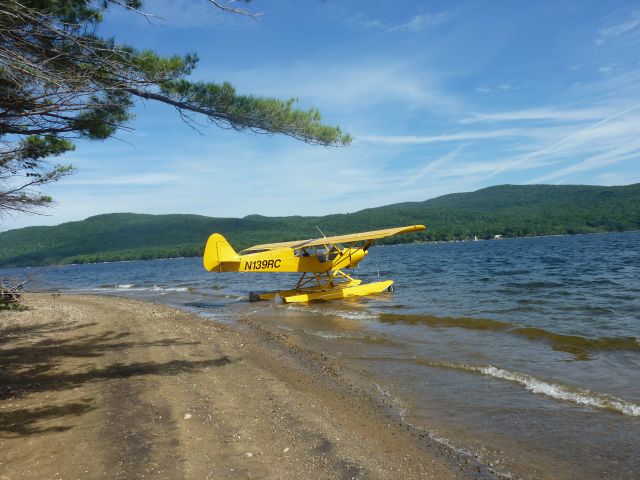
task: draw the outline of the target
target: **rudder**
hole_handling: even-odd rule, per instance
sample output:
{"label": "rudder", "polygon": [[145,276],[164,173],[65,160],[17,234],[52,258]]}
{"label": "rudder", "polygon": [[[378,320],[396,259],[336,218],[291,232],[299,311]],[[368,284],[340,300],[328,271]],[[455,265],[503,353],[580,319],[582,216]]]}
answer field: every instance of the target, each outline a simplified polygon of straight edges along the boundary
{"label": "rudder", "polygon": [[240,257],[234,250],[225,238],[216,232],[209,237],[205,248],[203,260],[204,267],[208,272],[216,269],[220,270],[221,263],[226,262],[240,262]]}

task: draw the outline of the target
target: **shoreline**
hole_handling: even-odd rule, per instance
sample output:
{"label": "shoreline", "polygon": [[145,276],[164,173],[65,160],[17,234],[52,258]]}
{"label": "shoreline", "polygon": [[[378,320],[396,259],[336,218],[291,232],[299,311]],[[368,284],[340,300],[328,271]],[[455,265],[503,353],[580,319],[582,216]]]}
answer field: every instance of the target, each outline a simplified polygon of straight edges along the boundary
{"label": "shoreline", "polygon": [[[638,229],[632,230],[592,232],[587,232],[556,234],[535,235],[521,236],[500,236],[500,238],[480,238],[477,240],[470,238],[450,240],[434,240],[376,244],[375,247],[394,247],[406,245],[437,244],[441,244],[458,243],[480,241],[497,241],[527,239],[562,237],[569,237],[587,235],[600,235],[620,233],[625,233],[640,232]],[[114,264],[147,261],[162,261],[180,259],[202,258],[201,254],[200,256],[190,256],[162,257],[145,259],[141,258],[134,258],[122,260],[72,263],[54,263],[39,265],[15,266],[0,266],[0,270],[23,269],[58,267],[85,265]]]}
{"label": "shoreline", "polygon": [[127,478],[145,476],[156,478],[434,478],[504,478],[490,467],[429,437],[428,433],[402,421],[392,404],[374,392],[374,386],[342,369],[326,355],[309,350],[291,340],[286,332],[276,332],[247,318],[241,319],[233,326],[163,305],[127,298],[86,295],[26,293],[24,311],[1,311],[0,376],[0,478]]}

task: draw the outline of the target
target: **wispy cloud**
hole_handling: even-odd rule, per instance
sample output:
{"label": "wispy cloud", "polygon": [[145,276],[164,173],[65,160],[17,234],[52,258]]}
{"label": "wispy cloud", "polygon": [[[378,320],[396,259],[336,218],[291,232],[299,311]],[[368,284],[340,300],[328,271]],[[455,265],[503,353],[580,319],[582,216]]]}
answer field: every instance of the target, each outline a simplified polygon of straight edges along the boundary
{"label": "wispy cloud", "polygon": [[[489,174],[488,178],[503,172],[554,164],[565,161],[574,161],[581,156],[591,156],[590,163],[579,162],[575,164],[576,171],[584,171],[586,165],[605,165],[605,162],[616,163],[625,159],[628,154],[632,153],[640,157],[640,142],[629,140],[640,136],[640,119],[638,115],[630,115],[640,109],[640,104],[636,104],[571,133],[549,145],[514,158],[504,160],[501,166]],[[553,173],[547,174],[534,180],[544,181],[574,172],[569,166]]]}
{"label": "wispy cloud", "polygon": [[561,109],[553,107],[541,107],[534,108],[493,113],[475,113],[467,117],[462,118],[459,123],[464,124],[468,124],[488,122],[488,123],[509,122],[538,121],[561,122],[583,122],[601,118],[611,114],[611,107],[598,107],[575,109]]}
{"label": "wispy cloud", "polygon": [[115,175],[116,176],[91,176],[93,175],[75,177],[69,180],[65,181],[65,185],[86,186],[92,185],[111,186],[120,186],[135,185],[139,186],[148,185],[155,185],[176,182],[179,178],[177,175],[165,173],[145,173],[143,174]]}
{"label": "wispy cloud", "polygon": [[599,32],[595,42],[597,45],[601,45],[608,40],[622,35],[640,26],[640,11],[633,11],[627,20],[622,22],[602,28]]}
{"label": "wispy cloud", "polygon": [[399,23],[392,23],[377,19],[370,18],[360,12],[347,17],[343,22],[360,30],[381,30],[392,33],[411,32],[419,32],[442,23],[448,19],[448,12],[443,12],[432,14],[417,14],[405,22]]}
{"label": "wispy cloud", "polygon": [[503,82],[492,86],[484,83],[476,87],[475,91],[482,94],[494,93],[507,92],[520,90],[525,87],[521,82],[517,83],[509,82]]}
{"label": "wispy cloud", "polygon": [[398,61],[387,58],[373,59],[364,62],[298,63],[291,65],[272,65],[246,70],[199,72],[199,79],[213,76],[225,78],[233,83],[239,91],[282,98],[294,96],[308,104],[322,107],[323,111],[333,108],[343,111],[363,110],[371,106],[385,104],[403,105],[404,109],[429,108],[432,113],[447,112],[461,108],[457,97],[448,92],[438,76],[419,69],[409,61]]}
{"label": "wispy cloud", "polygon": [[343,20],[344,23],[356,29],[365,31],[377,29],[385,30],[387,28],[382,20],[368,18],[360,12],[358,13],[348,16]]}
{"label": "wispy cloud", "polygon": [[508,138],[513,138],[519,136],[523,136],[526,132],[519,129],[502,129],[500,130],[471,131],[425,136],[414,135],[398,136],[391,136],[369,135],[357,136],[357,141],[361,141],[366,143],[404,145],[414,145],[438,143],[451,142]]}
{"label": "wispy cloud", "polygon": [[401,185],[402,188],[412,185],[426,177],[438,169],[454,160],[466,145],[460,145],[452,151],[437,159],[426,164],[416,172],[410,174],[407,178]]}
{"label": "wispy cloud", "polygon": [[578,162],[533,179],[528,182],[533,184],[538,183],[543,183],[564,178],[579,173],[605,168],[626,161],[637,160],[640,153],[640,142],[633,142],[632,144],[628,144],[618,148],[614,148],[605,152],[587,158]]}
{"label": "wispy cloud", "polygon": [[404,23],[387,27],[387,30],[391,32],[416,32],[421,31],[444,22],[447,18],[447,13],[445,12],[435,14],[423,14],[415,16],[408,21]]}

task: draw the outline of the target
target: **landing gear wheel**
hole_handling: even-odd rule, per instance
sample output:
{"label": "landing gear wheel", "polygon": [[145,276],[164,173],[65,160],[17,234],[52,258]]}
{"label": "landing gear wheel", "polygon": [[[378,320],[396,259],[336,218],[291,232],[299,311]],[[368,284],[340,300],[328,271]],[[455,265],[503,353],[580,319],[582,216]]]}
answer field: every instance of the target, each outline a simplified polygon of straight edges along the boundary
{"label": "landing gear wheel", "polygon": [[394,292],[394,290],[395,290],[393,285],[389,285],[391,286],[387,287],[388,292]]}

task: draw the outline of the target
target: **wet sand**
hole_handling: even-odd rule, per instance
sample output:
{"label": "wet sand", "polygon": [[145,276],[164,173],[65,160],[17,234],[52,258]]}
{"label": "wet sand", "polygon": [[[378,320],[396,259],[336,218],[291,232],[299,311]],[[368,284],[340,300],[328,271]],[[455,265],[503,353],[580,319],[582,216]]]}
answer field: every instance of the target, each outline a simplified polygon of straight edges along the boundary
{"label": "wet sand", "polygon": [[25,311],[0,311],[0,479],[47,479],[139,478],[168,479],[353,479],[405,479],[498,478],[489,468],[453,451],[401,422],[384,400],[369,393],[368,387],[322,354],[311,352],[291,341],[287,335],[246,320],[230,327],[168,307],[129,299],[88,296],[28,294]]}

